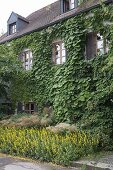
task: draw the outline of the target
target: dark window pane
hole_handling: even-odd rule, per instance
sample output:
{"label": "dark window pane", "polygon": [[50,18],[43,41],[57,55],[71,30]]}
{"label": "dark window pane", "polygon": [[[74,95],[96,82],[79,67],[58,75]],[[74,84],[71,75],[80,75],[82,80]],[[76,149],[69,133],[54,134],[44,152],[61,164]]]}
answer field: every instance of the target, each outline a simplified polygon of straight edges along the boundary
{"label": "dark window pane", "polygon": [[88,33],[86,37],[86,57],[87,59],[91,59],[94,58],[94,57],[97,53],[97,34],[93,32],[89,33]]}
{"label": "dark window pane", "polygon": [[34,104],[32,102],[31,106],[31,110],[35,111],[34,110]]}
{"label": "dark window pane", "polygon": [[29,104],[25,104],[25,110],[28,111],[29,109]]}

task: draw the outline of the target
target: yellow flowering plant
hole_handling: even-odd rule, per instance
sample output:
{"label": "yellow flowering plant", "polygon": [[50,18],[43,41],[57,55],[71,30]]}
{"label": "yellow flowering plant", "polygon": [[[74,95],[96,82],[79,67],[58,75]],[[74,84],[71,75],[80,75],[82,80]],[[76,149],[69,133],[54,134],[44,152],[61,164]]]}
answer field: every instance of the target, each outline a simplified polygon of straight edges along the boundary
{"label": "yellow flowering plant", "polygon": [[55,163],[66,165],[67,165],[72,161],[77,159],[82,156],[89,154],[89,152],[93,152],[96,147],[98,146],[99,142],[99,137],[97,136],[92,135],[89,133],[84,132],[80,131],[76,131],[72,133],[63,135],[64,134],[56,134],[46,129],[24,128],[17,128],[13,127],[9,128],[5,127],[0,127],[0,152],[26,157],[29,157],[34,159],[38,159],[46,161],[51,161]]}

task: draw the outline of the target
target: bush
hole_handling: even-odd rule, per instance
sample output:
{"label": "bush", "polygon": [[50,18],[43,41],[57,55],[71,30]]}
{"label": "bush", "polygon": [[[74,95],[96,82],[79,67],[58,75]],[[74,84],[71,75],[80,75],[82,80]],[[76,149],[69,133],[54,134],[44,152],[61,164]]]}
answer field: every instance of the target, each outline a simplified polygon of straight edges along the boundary
{"label": "bush", "polygon": [[103,106],[101,107],[95,111],[94,111],[84,114],[80,122],[78,123],[82,129],[83,130],[89,131],[93,131],[95,133],[99,134],[100,138],[101,138],[100,145],[103,148],[107,150],[113,150],[113,140],[112,142],[113,134],[113,109]]}
{"label": "bush", "polygon": [[72,133],[63,135],[59,134],[55,134],[45,129],[41,129],[39,130],[32,128],[11,128],[1,127],[0,130],[0,152],[26,157],[43,160],[46,161],[51,161],[55,163],[66,165],[68,165],[70,162],[90,153],[92,153],[97,146],[99,142],[98,140],[98,136],[91,135],[90,133],[78,132],[76,131]]}
{"label": "bush", "polygon": [[0,120],[0,125],[8,127],[44,127],[48,126],[52,124],[52,120],[51,117],[42,117],[39,115],[35,113],[36,114],[30,115],[32,114],[22,113],[18,113],[20,114],[15,114],[9,117],[11,118],[4,120],[4,118],[1,122]]}

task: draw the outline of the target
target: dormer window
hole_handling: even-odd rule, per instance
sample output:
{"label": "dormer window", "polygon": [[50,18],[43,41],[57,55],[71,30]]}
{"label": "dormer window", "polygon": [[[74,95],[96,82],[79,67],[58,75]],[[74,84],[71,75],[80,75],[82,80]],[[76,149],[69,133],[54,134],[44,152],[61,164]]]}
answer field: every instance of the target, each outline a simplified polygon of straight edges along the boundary
{"label": "dormer window", "polygon": [[61,14],[69,11],[72,10],[77,7],[82,3],[85,1],[83,0],[60,0],[61,6]]}
{"label": "dormer window", "polygon": [[17,29],[16,31],[16,22],[14,23],[9,25],[9,33],[10,35],[16,33]]}
{"label": "dormer window", "polygon": [[63,12],[66,12],[75,8],[75,0],[64,0],[63,5]]}
{"label": "dormer window", "polygon": [[7,35],[10,35],[15,34],[15,33],[20,31],[26,27],[29,23],[29,21],[25,18],[13,12],[12,12],[7,22]]}
{"label": "dormer window", "polygon": [[75,0],[69,0],[69,5],[70,9],[74,9],[75,7]]}
{"label": "dormer window", "polygon": [[78,2],[81,0],[60,0],[61,4],[61,13],[64,13],[77,7],[80,3]]}

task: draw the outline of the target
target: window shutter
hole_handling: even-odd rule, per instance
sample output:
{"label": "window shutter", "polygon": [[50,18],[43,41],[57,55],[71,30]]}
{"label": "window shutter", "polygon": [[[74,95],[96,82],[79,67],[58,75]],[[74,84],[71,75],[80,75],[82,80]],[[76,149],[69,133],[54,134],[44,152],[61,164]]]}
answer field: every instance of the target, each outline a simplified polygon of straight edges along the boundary
{"label": "window shutter", "polygon": [[86,59],[90,59],[94,58],[97,53],[97,33],[93,32],[89,33],[88,32],[86,39]]}

